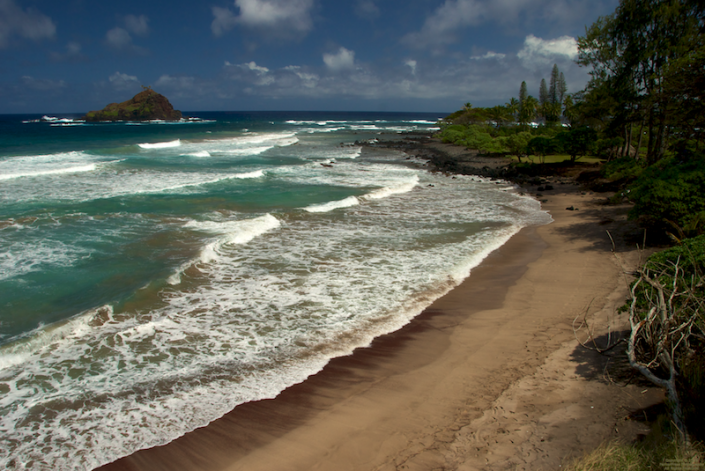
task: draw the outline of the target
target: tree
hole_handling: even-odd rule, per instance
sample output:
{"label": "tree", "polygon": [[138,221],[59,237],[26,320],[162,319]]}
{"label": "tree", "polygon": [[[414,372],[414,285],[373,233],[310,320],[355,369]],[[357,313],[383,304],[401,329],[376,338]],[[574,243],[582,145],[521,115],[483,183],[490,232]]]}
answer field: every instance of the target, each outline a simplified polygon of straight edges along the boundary
{"label": "tree", "polygon": [[571,95],[567,95],[564,99],[563,106],[563,116],[567,119],[569,124],[572,126],[578,116],[578,111],[574,103]]}
{"label": "tree", "polygon": [[552,69],[550,80],[549,93],[549,100],[551,103],[555,103],[559,102],[559,92],[558,90],[559,86],[560,72],[556,63]]}
{"label": "tree", "polygon": [[528,95],[526,82],[522,81],[520,88],[519,97],[519,120],[518,120],[520,124],[525,125],[527,122],[525,118],[527,113],[526,110],[526,102]]}
{"label": "tree", "polygon": [[560,72],[558,84],[557,88],[558,94],[558,100],[561,104],[564,103],[565,98],[567,93],[567,86],[563,72]]}
{"label": "tree", "polygon": [[506,107],[501,105],[497,105],[487,109],[487,115],[490,120],[494,121],[496,126],[500,127],[502,123],[508,121],[508,111]]}
{"label": "tree", "polygon": [[531,139],[527,145],[527,154],[532,155],[538,155],[540,160],[541,164],[545,163],[545,159],[546,155],[553,153],[555,145],[552,139],[542,136],[538,136]]}
{"label": "tree", "polygon": [[532,137],[531,133],[524,131],[509,136],[506,143],[508,149],[511,154],[516,155],[520,163],[521,161],[521,157],[527,154],[527,146]]}
{"label": "tree", "polygon": [[570,155],[571,162],[575,162],[579,158],[588,154],[593,150],[597,140],[597,133],[592,129],[588,127],[581,127],[569,131],[558,134],[555,139],[560,143],[564,151]]}
{"label": "tree", "polygon": [[542,78],[540,85],[539,94],[539,102],[541,107],[543,107],[549,100],[549,94],[545,79]]}
{"label": "tree", "polygon": [[[705,21],[705,5],[702,1],[684,0],[622,0],[614,14],[600,18],[586,30],[586,35],[578,39],[579,57],[577,63],[592,67],[591,80],[586,91],[601,90],[601,94],[611,95],[616,106],[603,110],[608,131],[613,135],[625,135],[628,146],[631,137],[633,124],[646,127],[647,147],[647,161],[652,163],[662,158],[672,141],[691,137],[696,128],[684,130],[692,135],[684,136],[683,129],[678,129],[684,107],[666,90],[667,78],[674,64],[703,45],[703,25]],[[590,98],[590,93],[586,93],[586,98]],[[692,104],[692,98],[686,98]]]}
{"label": "tree", "polygon": [[[536,116],[537,111],[539,104],[538,100],[530,95],[524,99],[523,104],[520,111],[520,123],[525,125],[533,121]],[[522,82],[523,86],[526,82]]]}
{"label": "tree", "polygon": [[515,98],[511,98],[510,102],[506,103],[505,106],[507,110],[507,111],[512,117],[515,121],[518,119],[518,115],[520,107],[519,106],[519,101]]}

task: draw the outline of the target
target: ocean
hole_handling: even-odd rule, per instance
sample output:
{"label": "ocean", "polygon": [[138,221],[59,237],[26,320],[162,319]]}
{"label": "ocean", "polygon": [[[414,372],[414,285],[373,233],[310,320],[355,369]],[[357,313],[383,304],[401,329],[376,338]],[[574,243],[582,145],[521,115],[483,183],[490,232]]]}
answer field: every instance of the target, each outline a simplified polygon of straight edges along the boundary
{"label": "ocean", "polygon": [[359,142],[401,138],[400,133],[433,130],[440,113],[189,112],[196,118],[177,123],[82,123],[77,116],[2,115],[0,123],[0,469],[89,470],[143,448],[164,444],[220,417],[242,403],[270,397],[320,371],[330,359],[368,345],[373,338],[398,329],[459,283],[489,254],[525,226],[551,222],[536,200],[519,194],[511,184],[470,176],[450,176],[429,172],[398,150],[363,146]]}

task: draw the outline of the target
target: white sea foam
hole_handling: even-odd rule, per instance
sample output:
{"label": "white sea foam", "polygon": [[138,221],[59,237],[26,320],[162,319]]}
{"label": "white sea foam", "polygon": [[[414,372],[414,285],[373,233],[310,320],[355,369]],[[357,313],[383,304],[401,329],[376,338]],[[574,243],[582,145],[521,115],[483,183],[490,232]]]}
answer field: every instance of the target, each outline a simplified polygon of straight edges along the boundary
{"label": "white sea foam", "polygon": [[264,176],[264,170],[255,170],[257,171],[248,172],[234,175],[232,178],[243,179],[259,178]]}
{"label": "white sea foam", "polygon": [[61,342],[70,337],[79,337],[86,334],[91,329],[90,322],[98,315],[111,317],[113,313],[113,307],[108,304],[99,308],[81,314],[67,321],[47,326],[41,325],[14,342],[0,349],[0,379],[2,375],[2,370],[8,368],[19,365],[23,362],[46,347]]}
{"label": "white sea foam", "polygon": [[220,150],[221,153],[233,155],[259,155],[275,147],[276,146],[263,146],[244,148],[226,149]]}
{"label": "white sea foam", "polygon": [[181,146],[181,141],[182,140],[178,139],[173,141],[156,143],[144,143],[138,144],[139,147],[145,149],[158,149],[178,147]]}
{"label": "white sea foam", "polygon": [[26,177],[35,177],[47,175],[53,175],[67,173],[74,173],[95,171],[96,167],[95,163],[94,164],[81,165],[70,167],[47,169],[43,170],[29,171],[26,170],[22,172],[6,174],[0,174],[0,180],[7,180]]}
{"label": "white sea foam", "polygon": [[396,185],[390,187],[386,187],[373,191],[362,197],[362,199],[379,199],[386,198],[393,195],[405,193],[412,191],[416,187],[418,183],[418,175],[417,177],[407,181],[398,182]]}
{"label": "white sea foam", "polygon": [[360,204],[359,199],[353,196],[341,200],[329,202],[321,204],[312,205],[304,208],[307,212],[316,213],[328,212],[337,209],[349,207],[354,206]]}
{"label": "white sea foam", "polygon": [[258,155],[276,147],[285,147],[290,146],[299,142],[299,140],[294,132],[262,133],[255,133],[247,132],[243,135],[235,138],[221,139],[211,139],[200,142],[185,144],[185,149],[193,149],[197,151],[207,151],[212,155]]}
{"label": "white sea foam", "polygon": [[61,174],[64,173],[73,173],[90,172],[96,170],[96,157],[83,152],[67,152],[65,153],[12,157],[0,160],[0,180],[10,180],[19,178]]}
{"label": "white sea foam", "polygon": [[[37,469],[92,469],[144,447],[163,444],[224,414],[240,403],[271,397],[320,370],[333,357],[347,354],[379,335],[396,330],[461,281],[484,257],[527,224],[548,222],[537,202],[486,180],[460,176],[454,179],[409,168],[340,157],[355,150],[327,145],[328,154],[306,144],[306,139],[323,139],[328,136],[302,137],[301,146],[281,152],[310,160],[265,171],[268,178],[288,188],[319,186],[352,188],[366,195],[347,207],[345,214],[286,210],[249,219],[218,206],[204,214],[183,216],[173,239],[163,238],[164,247],[192,242],[202,253],[178,269],[165,289],[150,288],[115,313],[107,307],[75,318],[75,325],[42,327],[42,332],[56,332],[28,349],[0,350],[2,389],[0,400],[0,429],[11,432],[0,434],[0,468],[16,470],[28,464]],[[83,193],[113,195],[190,184],[193,191],[202,191],[205,183],[234,179],[263,177],[262,169],[224,170],[213,167],[202,172],[138,170],[125,171],[121,168],[99,169],[102,179],[82,181],[65,189],[74,198]],[[195,152],[240,144],[184,143],[182,151]],[[187,165],[206,165],[214,159],[189,160]],[[331,168],[319,165],[336,159]],[[35,331],[30,338],[45,335]]]}
{"label": "white sea foam", "polygon": [[205,246],[201,253],[200,260],[204,263],[210,262],[219,258],[219,253],[225,246],[232,245],[240,245],[245,244],[251,241],[256,237],[281,226],[280,221],[272,215],[269,214],[253,219],[229,221],[189,221],[184,227],[195,230],[218,235],[219,237]]}
{"label": "white sea foam", "polygon": [[210,157],[211,155],[208,151],[204,150],[200,151],[195,152],[186,154],[185,155],[196,157]]}
{"label": "white sea foam", "polygon": [[69,267],[78,259],[88,254],[85,250],[60,241],[48,240],[34,241],[29,239],[10,242],[1,241],[3,250],[0,254],[0,281],[20,276],[30,272],[38,271],[47,266],[54,266]]}

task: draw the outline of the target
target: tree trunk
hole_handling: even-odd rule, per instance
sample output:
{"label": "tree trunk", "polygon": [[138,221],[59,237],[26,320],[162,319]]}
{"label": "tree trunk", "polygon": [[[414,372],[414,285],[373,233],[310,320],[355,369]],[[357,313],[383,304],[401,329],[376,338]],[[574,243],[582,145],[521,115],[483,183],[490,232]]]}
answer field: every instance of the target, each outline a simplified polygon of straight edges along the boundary
{"label": "tree trunk", "polygon": [[650,108],[647,126],[648,138],[649,139],[647,149],[647,162],[650,164],[655,162],[654,155],[655,140],[654,137],[654,111],[653,107]]}
{"label": "tree trunk", "polygon": [[637,159],[639,159],[639,154],[642,142],[643,134],[644,123],[644,119],[642,118],[641,124],[639,130],[639,136],[635,157]]}

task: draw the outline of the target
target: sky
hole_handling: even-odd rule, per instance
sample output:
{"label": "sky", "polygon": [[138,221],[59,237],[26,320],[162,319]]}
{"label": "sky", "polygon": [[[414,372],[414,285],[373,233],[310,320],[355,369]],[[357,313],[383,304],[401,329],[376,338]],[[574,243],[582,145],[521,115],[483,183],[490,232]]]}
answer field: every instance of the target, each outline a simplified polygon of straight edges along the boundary
{"label": "sky", "polygon": [[576,64],[578,38],[598,17],[613,13],[619,0],[147,0],[96,1],[92,0],[0,0],[0,113],[82,113],[127,100],[147,86],[164,95],[181,111],[246,111],[265,110],[298,111],[408,111],[453,112],[469,102],[476,106],[503,104],[519,94],[520,83],[526,80],[529,94],[537,96],[541,78],[548,80],[554,63],[565,75],[569,93],[578,91],[586,85],[589,71]]}

